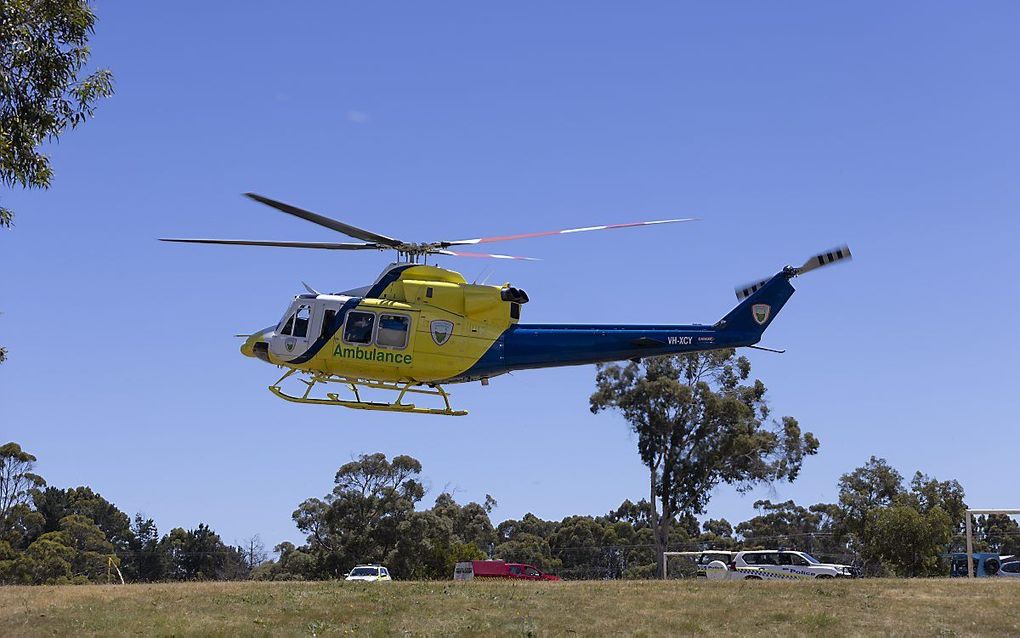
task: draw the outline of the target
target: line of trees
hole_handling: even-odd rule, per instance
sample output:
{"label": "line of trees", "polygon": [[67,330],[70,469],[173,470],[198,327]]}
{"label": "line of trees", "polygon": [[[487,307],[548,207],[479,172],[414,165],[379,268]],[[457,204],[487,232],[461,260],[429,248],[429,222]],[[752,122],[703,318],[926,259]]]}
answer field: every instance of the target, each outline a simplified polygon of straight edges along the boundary
{"label": "line of trees", "polygon": [[54,584],[119,582],[121,575],[129,582],[150,582],[176,580],[242,579],[249,577],[255,567],[265,561],[267,555],[256,536],[238,548],[226,545],[214,531],[203,523],[192,529],[175,528],[165,535],[160,534],[154,521],[138,513],[133,519],[88,487],[62,488],[47,486],[43,478],[34,472],[36,458],[14,442],[0,446],[0,584]]}
{"label": "line of trees", "polygon": [[[647,500],[627,501],[603,516],[575,515],[553,522],[530,514],[494,524],[490,516],[497,502],[489,495],[482,503],[459,504],[450,493],[440,493],[428,509],[421,508],[425,493],[420,462],[409,456],[364,455],[338,468],[329,494],[304,500],[293,513],[294,523],[307,538],[301,546],[286,541],[274,547],[275,559],[270,561],[257,536],[231,547],[204,523],[191,530],[176,528],[161,536],[154,521],[141,515],[130,517],[88,487],[55,488],[33,471],[36,458],[12,442],[0,447],[0,584],[51,584],[119,581],[118,568],[127,582],[190,580],[316,580],[340,578],[358,563],[382,562],[400,579],[449,579],[457,561],[490,557],[529,563],[572,579],[625,579],[657,577],[658,559],[654,507]],[[874,458],[840,477],[838,502],[802,506],[792,502],[755,501],[756,516],[734,525],[724,519],[709,519],[702,524],[689,512],[672,516],[667,550],[781,548],[808,550],[819,558],[857,563],[870,575],[935,576],[948,574],[943,554],[963,549],[964,490],[956,480],[940,481],[917,471],[909,483],[883,459]],[[1020,526],[1008,516],[989,516],[976,519],[976,550],[1020,554]]]}

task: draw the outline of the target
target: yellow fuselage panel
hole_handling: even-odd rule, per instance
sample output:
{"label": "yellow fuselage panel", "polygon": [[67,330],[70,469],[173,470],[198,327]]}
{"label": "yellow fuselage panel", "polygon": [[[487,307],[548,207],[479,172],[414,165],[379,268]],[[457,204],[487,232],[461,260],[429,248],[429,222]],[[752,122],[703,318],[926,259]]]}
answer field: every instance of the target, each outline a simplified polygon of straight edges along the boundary
{"label": "yellow fuselage panel", "polygon": [[[353,344],[344,341],[342,327],[317,354],[306,362],[292,367],[341,376],[392,381],[437,381],[454,377],[475,365],[512,322],[506,304],[502,303],[475,318],[447,310],[431,303],[406,303],[389,298],[363,299],[350,311],[367,311],[405,315],[411,322],[406,348],[383,348],[374,344]],[[436,288],[448,282],[428,282],[434,288],[430,300],[437,299]],[[398,286],[407,290],[406,282],[394,282],[386,291]],[[452,288],[462,290],[464,285],[452,284]],[[497,321],[497,310],[503,316]],[[446,330],[452,323],[452,333]]]}

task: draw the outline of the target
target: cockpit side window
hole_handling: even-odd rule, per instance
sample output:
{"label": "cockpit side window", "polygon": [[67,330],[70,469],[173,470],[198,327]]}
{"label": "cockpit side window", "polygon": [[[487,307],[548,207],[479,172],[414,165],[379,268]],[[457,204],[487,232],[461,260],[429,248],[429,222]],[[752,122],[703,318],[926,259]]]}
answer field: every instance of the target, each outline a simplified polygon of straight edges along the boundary
{"label": "cockpit side window", "polygon": [[379,327],[376,339],[376,344],[381,347],[399,349],[405,348],[407,344],[410,318],[404,315],[385,314],[381,314],[379,318]]}
{"label": "cockpit side window", "polygon": [[311,316],[311,308],[307,305],[301,305],[296,314],[293,336],[302,338],[306,337]]}
{"label": "cockpit side window", "polygon": [[367,344],[371,342],[375,319],[375,314],[370,312],[362,312],[354,311],[348,313],[342,339],[346,342],[356,344]]}

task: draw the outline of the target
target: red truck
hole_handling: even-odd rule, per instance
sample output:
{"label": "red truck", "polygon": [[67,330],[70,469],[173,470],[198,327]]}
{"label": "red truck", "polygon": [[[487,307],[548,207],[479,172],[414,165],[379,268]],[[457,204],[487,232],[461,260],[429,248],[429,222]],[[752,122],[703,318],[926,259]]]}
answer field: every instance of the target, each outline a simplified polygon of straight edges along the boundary
{"label": "red truck", "polygon": [[490,578],[519,579],[537,581],[557,581],[561,580],[558,576],[544,573],[531,565],[519,563],[508,563],[502,560],[477,560],[468,562],[459,562],[455,564],[454,580],[472,580],[476,578]]}

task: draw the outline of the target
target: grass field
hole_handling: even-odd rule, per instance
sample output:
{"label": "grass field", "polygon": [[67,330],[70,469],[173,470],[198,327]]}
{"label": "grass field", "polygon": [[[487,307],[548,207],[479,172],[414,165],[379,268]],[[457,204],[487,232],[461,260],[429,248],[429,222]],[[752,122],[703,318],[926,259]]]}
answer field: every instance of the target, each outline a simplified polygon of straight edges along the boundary
{"label": "grass field", "polygon": [[504,582],[354,583],[212,583],[106,586],[0,588],[0,635],[132,635],[147,634],[260,635],[425,634],[436,635],[527,634],[550,635],[636,634],[640,635],[713,634],[871,635],[878,634],[949,635],[1020,635],[1020,582],[943,580],[892,580],[717,583],[684,581],[656,582],[573,582],[551,583]]}

